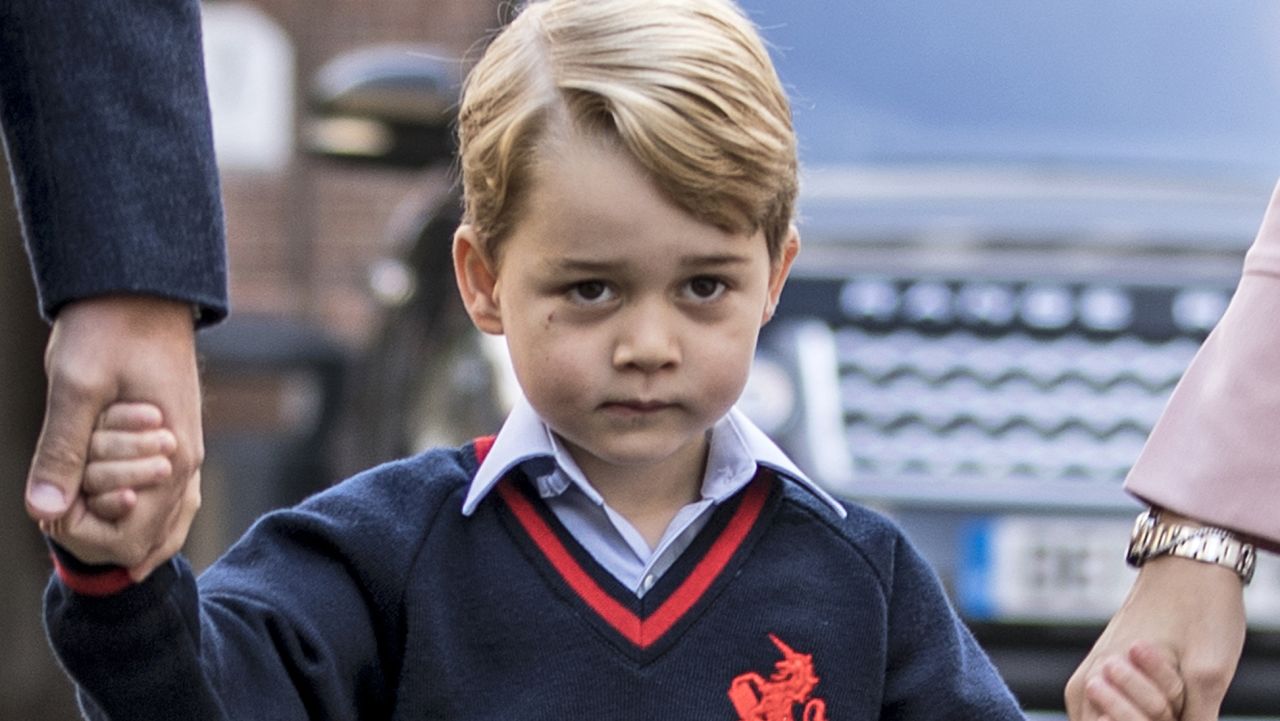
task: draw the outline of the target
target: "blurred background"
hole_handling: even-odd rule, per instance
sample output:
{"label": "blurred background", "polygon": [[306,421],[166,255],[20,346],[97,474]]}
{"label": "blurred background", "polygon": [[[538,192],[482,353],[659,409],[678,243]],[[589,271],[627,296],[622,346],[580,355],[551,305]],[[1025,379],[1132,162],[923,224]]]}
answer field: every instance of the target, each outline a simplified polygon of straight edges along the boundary
{"label": "blurred background", "polygon": [[[960,609],[1028,709],[1056,719],[1064,682],[1121,599],[1131,577],[1121,558],[1136,505],[1118,487],[1174,384],[1226,303],[1280,167],[1280,8],[1264,0],[1209,8],[1196,2],[1075,0],[1050,7],[1003,0],[984,3],[743,0],[767,36],[794,103],[803,161],[801,227],[806,245],[775,322],[767,327],[743,407],[821,483],[893,515],[929,556]],[[293,502],[363,467],[420,449],[496,430],[513,389],[500,344],[473,334],[458,307],[446,248],[457,217],[449,125],[459,78],[513,5],[493,0],[206,1],[206,54],[228,229],[233,317],[200,338],[207,394],[205,502],[186,551],[199,568],[210,562],[264,510]],[[38,606],[49,568],[41,540],[22,510],[19,494],[42,414],[41,352],[45,341],[7,187],[0,192],[0,463],[11,503],[0,504],[0,569],[16,586],[0,597],[0,719],[76,719],[72,694],[45,645]],[[1265,555],[1249,595],[1252,631],[1227,712],[1249,718],[1280,717],[1280,569]]]}
{"label": "blurred background", "polygon": [[[338,396],[344,373],[357,366],[378,333],[385,307],[371,288],[370,274],[379,258],[398,256],[396,227],[412,223],[422,205],[448,184],[443,170],[336,163],[304,153],[308,100],[320,66],[344,53],[383,43],[427,43],[458,59],[501,20],[497,0],[266,0],[265,2],[206,2],[206,53],[221,169],[230,256],[233,321],[200,339],[208,392],[206,502],[188,550],[201,566],[213,558],[268,506],[286,503],[327,484],[358,465],[370,465],[375,448],[344,460],[335,445]],[[40,602],[50,566],[41,539],[21,508],[23,482],[43,411],[42,351],[48,330],[36,315],[35,297],[5,174],[0,201],[0,293],[0,468],[6,502],[0,504],[0,572],[10,588],[0,596],[0,718],[4,721],[62,721],[77,718],[71,690],[48,650],[41,629]]]}

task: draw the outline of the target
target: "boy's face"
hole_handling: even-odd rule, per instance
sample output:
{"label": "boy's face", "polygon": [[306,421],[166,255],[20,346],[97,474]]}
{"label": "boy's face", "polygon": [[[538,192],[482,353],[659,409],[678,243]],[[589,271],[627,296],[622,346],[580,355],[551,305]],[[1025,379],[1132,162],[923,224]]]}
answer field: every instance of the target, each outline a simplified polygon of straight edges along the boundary
{"label": "boy's face", "polygon": [[667,200],[633,160],[621,151],[576,135],[554,146],[539,165],[523,216],[503,243],[496,270],[484,255],[470,226],[460,228],[455,240],[455,265],[468,310],[481,331],[505,334],[517,378],[532,406],[567,444],[576,461],[591,478],[611,471],[687,472],[702,465],[708,429],[729,410],[744,388],[760,327],[770,318],[800,243],[794,233],[786,240],[781,258],[771,264],[763,234],[733,234],[701,222]]}

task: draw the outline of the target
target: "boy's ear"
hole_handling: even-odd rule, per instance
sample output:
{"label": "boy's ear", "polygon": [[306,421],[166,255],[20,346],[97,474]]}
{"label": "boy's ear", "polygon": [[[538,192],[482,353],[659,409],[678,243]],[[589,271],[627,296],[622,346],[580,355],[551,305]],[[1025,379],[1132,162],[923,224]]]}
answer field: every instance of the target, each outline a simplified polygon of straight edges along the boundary
{"label": "boy's ear", "polygon": [[767,303],[761,321],[762,326],[768,322],[774,314],[787,278],[800,249],[800,236],[796,227],[791,225],[783,242],[778,259],[771,261]]}
{"label": "boy's ear", "polygon": [[503,328],[497,294],[497,278],[496,269],[483,249],[479,235],[471,224],[463,224],[455,231],[452,248],[456,282],[466,310],[476,327],[483,332],[495,335],[503,334]]}

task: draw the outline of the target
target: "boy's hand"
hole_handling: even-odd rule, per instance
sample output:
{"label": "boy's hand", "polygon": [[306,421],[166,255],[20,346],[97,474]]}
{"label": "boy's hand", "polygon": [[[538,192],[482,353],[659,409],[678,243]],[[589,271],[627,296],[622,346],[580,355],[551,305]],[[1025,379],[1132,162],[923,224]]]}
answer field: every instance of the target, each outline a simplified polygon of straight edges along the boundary
{"label": "boy's hand", "polygon": [[1101,660],[1101,673],[1089,680],[1085,689],[1086,698],[1099,714],[1099,721],[1175,721],[1181,717],[1185,698],[1185,686],[1176,666],[1175,660],[1169,651],[1144,642],[1135,642],[1126,653]]}
{"label": "boy's hand", "polygon": [[176,439],[171,431],[162,427],[163,419],[158,408],[149,404],[134,404],[118,403],[112,405],[104,412],[91,436],[87,463],[81,487],[88,511],[103,521],[120,522],[136,504],[138,491],[170,478],[173,470],[170,456],[176,449]]}
{"label": "boy's hand", "polygon": [[102,414],[92,435],[80,494],[63,517],[55,521],[41,521],[41,529],[80,560],[92,564],[115,564],[127,568],[134,580],[140,580],[178,551],[185,539],[185,531],[177,538],[167,538],[176,518],[187,518],[177,527],[185,529],[199,502],[198,491],[194,499],[185,496],[176,508],[164,508],[167,484],[172,481],[173,465],[170,457],[178,447],[174,434],[163,426],[161,411],[148,403],[115,403]]}

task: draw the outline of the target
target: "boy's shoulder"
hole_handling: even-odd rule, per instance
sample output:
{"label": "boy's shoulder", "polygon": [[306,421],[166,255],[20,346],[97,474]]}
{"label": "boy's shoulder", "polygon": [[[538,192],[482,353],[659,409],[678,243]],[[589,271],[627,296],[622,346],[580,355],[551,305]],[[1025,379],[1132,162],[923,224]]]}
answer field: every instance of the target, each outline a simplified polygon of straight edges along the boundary
{"label": "boy's shoulder", "polygon": [[860,557],[881,576],[889,574],[901,550],[910,544],[898,524],[884,514],[847,499],[837,499],[845,514],[840,514],[825,500],[795,481],[780,476],[782,499],[780,512],[788,523],[805,525],[816,531],[811,537],[822,538],[828,542],[846,545],[854,556]]}
{"label": "boy's shoulder", "polygon": [[387,518],[428,518],[451,506],[460,513],[463,499],[478,467],[473,441],[460,446],[433,448],[412,456],[384,463],[360,472],[303,502],[299,508],[315,510],[330,514],[337,509],[358,509],[359,513]]}
{"label": "boy's shoulder", "polygon": [[[472,443],[454,448],[438,448],[369,468],[292,506],[267,513],[201,577],[201,594],[259,595],[280,592],[292,593],[290,584],[313,584],[316,565],[298,561],[318,556],[345,559],[342,566],[357,577],[357,583],[388,589],[401,588],[430,533],[451,518],[461,518],[462,503],[477,466]],[[283,569],[271,574],[263,574],[266,567]]]}
{"label": "boy's shoulder", "polygon": [[900,537],[902,532],[898,525],[887,516],[877,511],[845,498],[835,498],[845,513],[839,514],[831,503],[803,485],[780,475],[783,505],[794,512],[809,516],[812,522],[829,528],[833,532],[853,542],[882,537]]}

